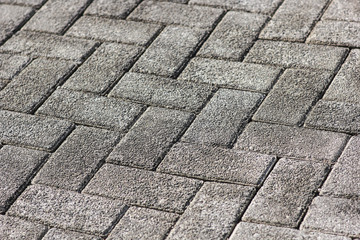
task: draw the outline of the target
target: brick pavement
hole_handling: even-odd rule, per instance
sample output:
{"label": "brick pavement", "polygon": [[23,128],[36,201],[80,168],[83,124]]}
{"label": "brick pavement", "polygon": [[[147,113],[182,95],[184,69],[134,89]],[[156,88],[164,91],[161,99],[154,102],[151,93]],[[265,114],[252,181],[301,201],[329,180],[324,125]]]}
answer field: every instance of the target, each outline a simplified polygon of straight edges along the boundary
{"label": "brick pavement", "polygon": [[195,240],[275,240],[279,239],[310,240],[360,240],[360,65],[360,2],[356,0],[51,0],[0,0],[0,240],[29,239],[164,240],[168,239]]}

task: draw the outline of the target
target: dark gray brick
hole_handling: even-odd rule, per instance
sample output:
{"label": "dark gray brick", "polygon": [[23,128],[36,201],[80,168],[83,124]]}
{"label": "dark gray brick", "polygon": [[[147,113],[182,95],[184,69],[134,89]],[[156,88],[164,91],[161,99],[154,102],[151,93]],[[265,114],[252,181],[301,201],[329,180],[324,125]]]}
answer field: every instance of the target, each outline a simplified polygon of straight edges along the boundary
{"label": "dark gray brick", "polygon": [[223,12],[223,10],[214,8],[204,7],[192,6],[181,4],[166,2],[159,1],[155,1],[147,0],[149,1],[144,1],[130,14],[129,19],[138,20],[143,20],[152,22],[156,22],[166,24],[178,24],[187,26],[191,27],[208,28],[212,27],[216,21],[220,16]]}
{"label": "dark gray brick", "polygon": [[85,13],[85,14],[90,15],[106,16],[109,17],[124,18],[136,7],[141,0],[94,0],[91,4],[87,9]]}
{"label": "dark gray brick", "polygon": [[41,58],[33,61],[0,92],[0,108],[22,112],[30,112],[42,103],[54,89],[58,84],[62,82],[75,66],[73,62],[62,60],[57,60],[41,59]]}
{"label": "dark gray brick", "polygon": [[172,147],[170,151],[166,156],[157,169],[159,171],[183,175],[192,177],[203,178],[209,180],[218,180],[236,182],[257,185],[261,184],[275,162],[275,158],[276,157],[257,153],[240,151],[229,149],[216,148],[191,144],[185,143],[178,143]]}
{"label": "dark gray brick", "polygon": [[61,230],[59,229],[54,228],[50,229],[42,239],[43,240],[75,240],[73,239],[80,240],[102,240],[98,237],[97,237],[81,233],[74,232]]}
{"label": "dark gray brick", "polygon": [[166,152],[177,139],[181,133],[185,130],[190,121],[194,117],[190,113],[167,109],[150,107],[146,111],[134,125],[116,147],[107,160],[109,162],[123,165],[140,167],[148,169],[154,169],[162,159]]}
{"label": "dark gray brick", "polygon": [[64,85],[65,88],[90,92],[101,93],[108,89],[131,65],[137,58],[143,49],[135,46],[111,43],[103,43],[86,61],[66,82]]}
{"label": "dark gray brick", "polygon": [[35,170],[40,166],[47,154],[43,152],[39,151],[26,149],[18,147],[10,146],[5,146],[0,149],[0,157],[1,161],[0,170],[0,189],[1,193],[0,198],[0,213],[4,212],[25,186],[24,186],[29,180],[33,175]]}
{"label": "dark gray brick", "polygon": [[61,146],[57,150],[41,169],[32,182],[53,186],[64,189],[72,190],[76,191],[80,190],[86,180],[89,179],[97,167],[111,151],[115,145],[119,137],[118,134],[102,129],[83,127],[77,127]]}
{"label": "dark gray brick", "polygon": [[148,239],[157,240],[162,240],[178,218],[177,214],[165,212],[161,212],[156,210],[143,208],[131,207],[125,214],[121,219],[109,236],[107,240],[114,240],[118,239],[127,240],[150,240]]}
{"label": "dark gray brick", "polygon": [[88,16],[81,17],[68,31],[66,35],[85,38],[97,39],[103,41],[113,41],[134,44],[142,45],[146,45],[160,29],[160,26],[156,24],[151,24],[139,22],[112,19],[96,17]]}
{"label": "dark gray brick", "polygon": [[242,134],[240,135],[234,149],[237,149],[255,151],[282,156],[319,160],[328,161],[333,161],[342,149],[347,140],[348,136],[344,134],[303,128],[293,127],[271,124],[255,122],[251,122],[246,127]]}
{"label": "dark gray brick", "polygon": [[340,20],[351,21],[355,21],[359,22],[360,20],[360,6],[358,0],[333,0],[326,11],[322,17],[322,19],[329,19]]}
{"label": "dark gray brick", "polygon": [[249,52],[245,59],[245,62],[251,62],[267,64],[280,65],[285,67],[306,68],[325,69],[334,71],[340,63],[347,51],[347,49],[338,47],[328,46],[310,45],[302,43],[279,42],[259,40],[254,45]]}
{"label": "dark gray brick", "polygon": [[204,44],[199,51],[197,55],[200,56],[213,57],[226,58],[235,60],[239,60],[249,48],[250,48],[267,18],[266,16],[260,14],[256,14],[244,12],[228,12],[218,25]]}
{"label": "dark gray brick", "polygon": [[357,199],[352,199],[332,198],[323,196],[319,196],[314,199],[308,211],[303,223],[301,227],[304,229],[310,229],[343,234],[346,234],[354,236],[360,236],[360,201]]}
{"label": "dark gray brick", "polygon": [[30,58],[26,56],[15,55],[11,54],[0,54],[0,78],[9,80],[13,78],[17,73],[21,71],[21,70],[30,60]]}
{"label": "dark gray brick", "polygon": [[138,101],[149,104],[152,104],[164,107],[168,107],[181,109],[189,111],[196,111],[202,107],[214,88],[205,84],[200,84],[180,81],[169,78],[130,72],[125,74],[110,93],[109,96],[116,97]]}
{"label": "dark gray brick", "polygon": [[255,108],[263,97],[262,94],[257,93],[225,89],[220,89],[196,118],[184,135],[182,140],[190,142],[220,145],[230,145],[233,141],[239,131],[250,117]]}
{"label": "dark gray brick", "polygon": [[7,143],[17,144],[34,147],[47,150],[51,150],[55,148],[59,143],[73,128],[73,124],[66,121],[58,120],[36,116],[13,112],[7,111],[0,111],[0,138],[2,142]]}
{"label": "dark gray brick", "polygon": [[135,64],[131,71],[146,73],[153,73],[159,75],[171,77],[175,76],[183,65],[187,62],[187,60],[203,38],[205,31],[178,26],[167,26],[161,33],[140,58]]}
{"label": "dark gray brick", "polygon": [[143,170],[109,164],[105,164],[97,173],[83,191],[87,193],[100,195],[119,199],[127,203],[165,210],[178,212],[182,212],[188,202],[195,194],[202,182],[198,180],[189,179],[182,177],[174,176]]}
{"label": "dark gray brick", "polygon": [[265,92],[270,88],[280,72],[280,68],[275,68],[275,67],[256,64],[249,63],[231,62],[220,60],[216,60],[204,58],[193,58],[182,72],[178,79],[204,83],[208,83],[226,87],[236,88],[238,89]]}
{"label": "dark gray brick", "polygon": [[327,71],[301,70],[287,69],[274,86],[270,93],[267,96],[255,114],[253,119],[256,120],[280,123],[291,125],[300,125],[304,117],[311,107],[318,99],[330,82],[332,73]]}
{"label": "dark gray brick", "polygon": [[43,105],[39,108],[38,113],[62,118],[70,119],[76,122],[96,126],[110,128],[114,128],[118,130],[123,130],[141,113],[143,106],[138,104],[122,101],[114,98],[110,98],[84,93],[72,91],[64,89],[58,89],[53,93]]}
{"label": "dark gray brick", "polygon": [[16,218],[8,216],[2,215],[0,215],[0,239],[7,240],[17,240],[21,239],[32,240],[36,240],[40,239],[45,232],[46,231],[46,227],[40,224],[36,223],[29,222]]}
{"label": "dark gray brick", "polygon": [[301,218],[311,200],[314,196],[317,189],[319,187],[326,175],[326,165],[321,163],[284,159],[280,159],[250,204],[242,219],[246,221],[262,222],[291,227],[297,227],[301,220]]}
{"label": "dark gray brick", "polygon": [[245,186],[216,183],[206,183],[197,194],[178,221],[170,233],[167,239],[169,240],[178,239],[196,240],[223,239],[230,233],[237,219],[241,215],[254,193],[254,188]]}
{"label": "dark gray brick", "polygon": [[28,187],[9,209],[8,214],[26,218],[30,220],[43,222],[43,223],[58,227],[89,232],[97,234],[106,234],[114,223],[124,212],[127,207],[118,201],[90,195],[82,194],[75,192],[52,188],[40,185],[33,185]]}

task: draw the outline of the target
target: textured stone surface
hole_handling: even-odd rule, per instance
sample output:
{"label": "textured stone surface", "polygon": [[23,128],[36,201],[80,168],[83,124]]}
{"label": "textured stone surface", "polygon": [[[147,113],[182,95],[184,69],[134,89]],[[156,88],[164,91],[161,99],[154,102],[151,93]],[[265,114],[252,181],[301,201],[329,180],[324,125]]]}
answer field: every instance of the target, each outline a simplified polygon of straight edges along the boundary
{"label": "textured stone surface", "polygon": [[260,106],[256,113],[254,115],[253,119],[262,121],[280,123],[291,125],[300,125],[306,114],[314,103],[317,101],[321,94],[329,84],[331,79],[332,73],[327,71],[302,70],[288,69],[282,75]]}
{"label": "textured stone surface", "polygon": [[43,105],[39,108],[38,113],[56,117],[69,119],[73,121],[90,125],[110,128],[114,128],[120,130],[124,130],[135,118],[142,111],[142,105],[127,102],[112,98],[109,98],[98,96],[91,94],[77,92],[64,89],[59,89],[53,93]]}
{"label": "textured stone surface", "polygon": [[284,126],[279,125],[255,122],[251,122],[246,127],[243,132],[239,137],[235,145],[235,149],[239,149],[263,152],[269,154],[274,154],[279,156],[283,156],[301,158],[328,161],[332,161],[339,155],[348,137],[344,134],[303,128]]}
{"label": "textured stone surface", "polygon": [[11,54],[0,54],[0,78],[3,79],[12,79],[16,74],[20,72],[25,65],[30,61],[30,58],[26,56],[15,55]]}
{"label": "textured stone surface", "polygon": [[249,90],[265,92],[270,88],[280,72],[280,68],[277,68],[270,66],[248,63],[232,62],[202,58],[193,58],[183,71],[179,77],[179,79],[189,81],[213,84],[221,86],[235,88],[245,90]]}
{"label": "textured stone surface", "polygon": [[94,15],[111,17],[120,18],[125,18],[137,5],[142,0],[94,0],[85,12],[85,14],[90,15]]}
{"label": "textured stone surface", "polygon": [[0,3],[14,4],[18,4],[23,5],[36,7],[41,5],[41,4],[46,1],[44,0],[0,0]]}
{"label": "textured stone surface", "polygon": [[0,239],[13,240],[25,239],[30,240],[35,240],[40,239],[43,234],[45,233],[46,229],[46,227],[37,223],[28,222],[20,219],[8,216],[2,215],[0,215]]}
{"label": "textured stone surface", "polygon": [[101,195],[119,199],[127,203],[165,210],[178,212],[182,212],[188,202],[195,194],[202,182],[198,180],[189,179],[182,177],[174,176],[143,170],[108,164],[105,164],[97,173],[84,190],[84,192],[88,193]]}
{"label": "textured stone surface", "polygon": [[121,216],[126,208],[121,202],[100,197],[77,193],[75,192],[52,188],[40,185],[32,185],[25,190],[24,192],[9,209],[8,214],[26,218],[30,220],[42,221],[42,222],[55,226],[100,234],[106,234],[112,226],[113,222]]}
{"label": "textured stone surface", "polygon": [[337,20],[354,21],[360,21],[360,6],[358,1],[356,0],[333,0],[326,11],[323,16],[322,19],[333,19]]}
{"label": "textured stone surface", "polygon": [[216,148],[184,143],[179,143],[174,145],[159,166],[157,170],[159,171],[194,177],[213,180],[218,180],[236,182],[257,185],[261,184],[265,178],[275,162],[275,157],[267,155],[250,152],[239,151],[228,149]]}
{"label": "textured stone surface", "polygon": [[80,240],[100,240],[100,238],[98,237],[93,236],[76,232],[66,231],[54,228],[51,228],[42,239],[43,240],[75,240],[73,239]]}
{"label": "textured stone surface", "polygon": [[178,215],[173,213],[163,212],[151,209],[139,208],[135,207],[131,207],[125,214],[113,230],[110,235],[107,239],[112,240],[120,239],[125,240],[130,240],[134,239],[141,240],[146,240],[150,239],[157,240],[162,240],[167,233],[174,224],[178,217]]}
{"label": "textured stone surface", "polygon": [[226,89],[220,89],[196,118],[184,135],[182,139],[184,141],[220,145],[230,145],[234,140],[238,132],[246,122],[262,98],[262,94],[249,92]]}
{"label": "textured stone surface", "polygon": [[167,239],[171,240],[176,239],[181,239],[198,240],[202,239],[206,240],[211,239],[225,239],[231,230],[238,218],[244,210],[254,193],[254,188],[246,186],[222,184],[223,183],[205,183],[176,224],[171,231]]}

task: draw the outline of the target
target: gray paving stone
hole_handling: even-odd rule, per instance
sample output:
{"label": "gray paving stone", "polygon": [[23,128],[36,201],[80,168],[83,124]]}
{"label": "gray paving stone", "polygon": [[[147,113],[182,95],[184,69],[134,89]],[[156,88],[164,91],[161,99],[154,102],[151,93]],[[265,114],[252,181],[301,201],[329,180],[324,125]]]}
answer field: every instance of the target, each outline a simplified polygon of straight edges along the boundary
{"label": "gray paving stone", "polygon": [[35,15],[27,22],[23,29],[28,30],[37,31],[41,31],[60,34],[64,32],[73,22],[76,18],[87,6],[88,0],[71,0],[67,1],[55,0],[49,0],[43,5],[41,9],[37,11]]}
{"label": "gray paving stone", "polygon": [[324,101],[320,100],[315,106],[310,113],[307,118],[305,122],[305,126],[308,127],[329,130],[335,131],[339,131],[353,133],[360,133],[360,114],[359,116],[360,108],[360,104],[345,103],[333,101]]}
{"label": "gray paving stone", "polygon": [[101,238],[93,236],[86,234],[68,231],[60,230],[61,229],[51,228],[42,239],[43,240],[75,240],[73,239],[80,240],[101,240]]}
{"label": "gray paving stone", "polygon": [[254,193],[254,188],[245,186],[216,183],[209,183],[207,182],[196,195],[184,213],[180,218],[170,233],[167,239],[169,240],[178,239],[198,240],[219,239],[225,239],[232,229],[237,219],[241,215]]}
{"label": "gray paving stone", "polygon": [[122,130],[126,129],[128,125],[132,123],[136,116],[141,113],[143,106],[139,104],[131,103],[113,98],[109,98],[85,93],[77,92],[64,89],[58,89],[51,95],[43,105],[36,111],[41,114],[62,118],[69,119],[76,122],[94,126],[97,126]]}
{"label": "gray paving stone", "polygon": [[0,107],[3,109],[12,110],[22,112],[30,112],[41,104],[55,88],[59,84],[68,76],[71,71],[75,67],[75,63],[66,60],[44,59],[38,58],[33,61],[0,92]]}
{"label": "gray paving stone", "polygon": [[97,173],[85,188],[83,192],[105,196],[119,199],[127,203],[169,211],[182,212],[188,202],[195,194],[202,184],[202,181],[164,174],[154,172],[109,164],[105,164]]}
{"label": "gray paving stone", "polygon": [[156,210],[143,208],[131,207],[124,215],[111,233],[107,240],[115,240],[119,239],[126,240],[134,240],[132,239],[141,240],[162,240],[178,218],[177,214],[165,212],[161,212]]}
{"label": "gray paving stone", "polygon": [[45,3],[45,0],[0,0],[0,3],[13,4],[18,4],[23,5],[36,7],[40,6],[44,1]]}
{"label": "gray paving stone", "polygon": [[9,82],[9,80],[4,80],[0,79],[0,90],[4,88]]}
{"label": "gray paving stone", "polygon": [[314,103],[317,101],[321,94],[329,84],[331,80],[332,73],[327,71],[323,71],[287,69],[274,86],[260,106],[256,113],[254,114],[253,119],[256,120],[294,125],[300,125],[306,114]]}
{"label": "gray paving stone", "polygon": [[205,107],[190,126],[181,140],[188,142],[202,143],[216,145],[230,145],[233,141],[239,131],[250,117],[255,108],[259,103],[263,96],[262,94],[228,89],[220,89]]}
{"label": "gray paving stone", "polygon": [[200,84],[175,80],[170,78],[166,78],[157,76],[130,72],[125,74],[109,94],[112,97],[116,97],[138,101],[149,104],[152,104],[164,107],[168,107],[181,109],[189,111],[198,111],[209,97],[211,93],[216,88],[204,84]]}
{"label": "gray paving stone", "polygon": [[336,0],[332,1],[328,8],[322,17],[322,19],[331,19],[338,20],[351,21],[355,21],[359,22],[360,20],[360,6],[358,1],[356,0]]}
{"label": "gray paving stone", "polygon": [[66,135],[71,131],[73,127],[72,123],[66,121],[47,118],[20,113],[13,112],[0,110],[0,139],[3,143],[7,143],[18,144],[23,146],[27,146],[34,147],[47,150],[53,150]]}
{"label": "gray paving stone", "polygon": [[228,149],[216,148],[185,143],[179,143],[174,145],[161,163],[157,169],[158,171],[182,175],[210,180],[218,180],[234,182],[257,185],[261,184],[274,164],[276,160],[274,156],[250,152],[239,151]]}
{"label": "gray paving stone", "polygon": [[119,143],[111,153],[107,159],[108,162],[130,166],[134,166],[149,169],[155,169],[173,143],[176,142],[179,137],[183,132],[194,116],[192,114],[175,110],[160,108],[149,107],[136,122],[134,125]]}
{"label": "gray paving stone", "polygon": [[132,44],[145,45],[149,42],[160,29],[160,25],[138,22],[104,18],[89,16],[85,16],[77,20],[75,24],[68,30],[66,35],[71,36],[86,38],[97,39],[103,41],[113,41]]}
{"label": "gray paving stone", "polygon": [[20,194],[21,190],[25,188],[25,185],[33,175],[35,170],[39,167],[44,160],[47,155],[46,153],[41,151],[31,150],[13,146],[6,145],[0,149],[0,157],[1,161],[0,170],[0,189],[1,193],[0,198],[0,213],[5,212],[14,199]]}
{"label": "gray paving stone", "polygon": [[26,56],[15,55],[11,54],[0,54],[0,78],[9,80],[13,78],[16,74],[20,72],[30,60],[30,58]]}
{"label": "gray paving stone", "polygon": [[262,222],[291,227],[297,227],[301,220],[301,217],[314,196],[317,189],[321,184],[327,173],[326,166],[325,164],[307,161],[303,161],[284,159],[280,159],[250,204],[241,220],[247,221]]}
{"label": "gray paving stone", "polygon": [[332,21],[334,20],[322,20],[324,21],[319,21],[316,25],[308,38],[307,42],[312,43],[316,43],[333,45],[337,45],[353,47],[360,47],[360,22]]}
{"label": "gray paving stone", "polygon": [[360,221],[360,202],[358,199],[354,199],[332,198],[323,196],[319,196],[314,199],[309,209],[301,227],[304,229],[309,229],[320,230],[324,231],[351,235],[356,236],[360,236],[360,227],[359,229]]}
{"label": "gray paving stone", "polygon": [[348,136],[346,134],[329,132],[325,131],[310,129],[294,127],[263,123],[255,122],[251,122],[246,127],[243,132],[239,137],[235,145],[235,149],[255,151],[281,156],[301,158],[328,161],[333,161],[339,154],[347,140]]}
{"label": "gray paving stone", "polygon": [[241,59],[245,52],[251,47],[257,36],[261,28],[267,19],[265,15],[243,12],[228,12],[218,25],[198,52],[198,56],[225,58],[236,60]]}
{"label": "gray paving stone", "polygon": [[74,74],[65,82],[64,87],[71,89],[90,92],[101,93],[108,89],[136,60],[143,50],[144,49],[134,46],[111,43],[103,43],[86,61],[85,63],[80,66]]}
{"label": "gray paving stone", "polygon": [[295,229],[278,227],[266,225],[243,222],[240,222],[235,229],[229,240],[239,240],[243,239],[252,240],[264,240],[262,239],[275,240],[287,239],[296,240],[305,240],[303,239],[312,240],[351,240],[351,238],[340,236],[331,235],[322,233],[314,232],[300,231]]}
{"label": "gray paving stone", "polygon": [[125,18],[138,4],[142,0],[96,0],[91,3],[91,5],[86,9],[85,14],[88,15],[94,15],[111,17],[120,18]]}
{"label": "gray paving stone", "polygon": [[219,9],[211,8],[207,7],[191,6],[187,5],[168,2],[155,1],[147,0],[149,1],[144,1],[129,15],[129,19],[146,21],[155,22],[166,24],[178,24],[187,26],[191,27],[204,28],[208,28],[212,27],[223,12],[223,10]]}
{"label": "gray paving stone", "polygon": [[36,240],[40,239],[46,230],[46,227],[37,223],[28,222],[20,219],[8,216],[2,215],[0,215],[0,239],[9,240]]}
{"label": "gray paving stone", "polygon": [[275,13],[271,20],[260,34],[260,38],[280,40],[300,41],[304,41],[311,30],[313,25],[318,18],[321,14],[323,9],[326,7],[328,0],[319,0],[315,1],[311,0],[304,0],[300,1],[294,0],[285,0]]}
{"label": "gray paving stone", "polygon": [[256,64],[248,63],[232,62],[202,58],[193,58],[182,72],[178,79],[197,82],[214,84],[223,87],[228,87],[246,90],[265,92],[271,87],[273,83],[280,73],[280,68]]}
{"label": "gray paving stone", "polygon": [[280,65],[285,67],[304,68],[310,68],[331,70],[333,71],[337,68],[348,49],[330,46],[310,45],[302,43],[279,42],[259,40],[253,46],[245,58],[245,62],[252,62],[266,64]]}
{"label": "gray paving stone", "polygon": [[201,30],[188,28],[180,26],[167,26],[160,34],[135,64],[132,69],[132,71],[146,73],[150,73],[170,77],[176,76],[182,66],[187,62],[189,57],[195,50],[203,38],[205,31]]}
{"label": "gray paving stone", "polygon": [[360,102],[360,85],[358,84],[360,80],[360,50],[356,49],[353,49],[337,74],[323,97],[324,100],[329,100],[343,102],[347,102],[357,104]]}
{"label": "gray paving stone", "polygon": [[0,47],[0,51],[8,51],[14,53],[20,53],[37,57],[38,56],[42,56],[60,58],[74,60],[80,60],[86,56],[93,49],[95,45],[94,41],[78,39],[71,38],[43,33],[27,32],[21,31],[10,39],[3,45]]}
{"label": "gray paving stone", "polygon": [[77,127],[72,133],[50,158],[40,170],[32,182],[53,186],[64,189],[76,191],[80,190],[86,180],[90,178],[98,166],[112,150],[119,138],[119,134],[112,132],[106,130],[86,127]]}
{"label": "gray paving stone", "polygon": [[120,202],[115,200],[111,200],[101,197],[82,194],[75,192],[58,189],[40,185],[33,185],[28,187],[9,209],[7,214],[26,218],[33,221],[39,221],[57,227],[66,228],[70,230],[76,230],[88,232],[96,234],[107,234],[116,220],[123,214],[127,207]]}

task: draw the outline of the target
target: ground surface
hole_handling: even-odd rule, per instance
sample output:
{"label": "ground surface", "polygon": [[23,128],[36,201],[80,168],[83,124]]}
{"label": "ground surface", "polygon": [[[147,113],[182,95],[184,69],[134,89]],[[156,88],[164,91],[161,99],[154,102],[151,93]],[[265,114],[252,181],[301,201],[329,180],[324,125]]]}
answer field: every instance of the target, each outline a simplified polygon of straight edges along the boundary
{"label": "ground surface", "polygon": [[209,240],[270,239],[353,240],[360,237],[360,137],[360,56],[360,1],[356,0],[173,0],[166,1],[130,0],[0,0],[0,239],[200,239]]}

